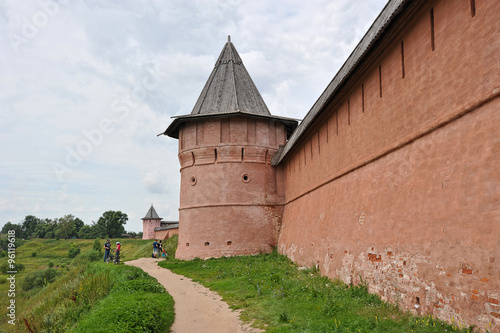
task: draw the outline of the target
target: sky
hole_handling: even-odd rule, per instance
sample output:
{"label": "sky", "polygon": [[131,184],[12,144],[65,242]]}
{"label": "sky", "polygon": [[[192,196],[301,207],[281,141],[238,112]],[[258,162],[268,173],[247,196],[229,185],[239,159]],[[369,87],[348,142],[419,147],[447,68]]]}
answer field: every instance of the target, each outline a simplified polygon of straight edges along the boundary
{"label": "sky", "polygon": [[157,135],[165,130],[172,121],[171,116],[190,114],[229,35],[272,115],[302,119],[349,56],[385,5],[385,0],[128,0],[0,0],[0,228],[7,222],[21,223],[26,215],[52,219],[72,214],[90,225],[109,209],[128,214],[127,231],[142,231],[142,219],[152,203],[163,220],[178,220],[180,177],[176,139]]}

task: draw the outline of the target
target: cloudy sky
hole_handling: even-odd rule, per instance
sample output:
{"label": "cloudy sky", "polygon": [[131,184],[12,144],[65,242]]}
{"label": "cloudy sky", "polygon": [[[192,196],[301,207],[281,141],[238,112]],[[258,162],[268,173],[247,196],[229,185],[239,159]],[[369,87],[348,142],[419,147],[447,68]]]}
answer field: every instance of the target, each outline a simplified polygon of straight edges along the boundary
{"label": "cloudy sky", "polygon": [[7,222],[19,223],[29,214],[42,218],[54,218],[72,214],[90,224],[108,210],[120,210],[128,214],[127,231],[142,231],[142,219],[152,202],[160,216],[167,220],[178,220],[179,165],[177,157],[177,140],[158,135],[169,125],[172,116],[190,113],[229,35],[272,114],[302,119],[317,99],[386,4],[386,0],[161,0],[22,0],[0,0],[0,227]]}

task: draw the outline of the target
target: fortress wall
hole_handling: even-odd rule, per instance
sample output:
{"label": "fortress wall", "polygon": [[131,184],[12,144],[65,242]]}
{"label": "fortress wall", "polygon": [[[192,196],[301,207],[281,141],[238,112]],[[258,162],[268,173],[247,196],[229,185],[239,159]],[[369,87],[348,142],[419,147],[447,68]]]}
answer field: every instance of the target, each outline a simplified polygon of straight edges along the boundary
{"label": "fortress wall", "polygon": [[153,238],[160,240],[168,239],[173,236],[177,234],[178,234],[178,229],[171,229],[169,230],[160,230],[155,232],[155,237]]}
{"label": "fortress wall", "polygon": [[359,283],[361,278],[368,283],[371,291],[414,312],[429,313],[449,321],[453,318],[467,324],[500,325],[500,159],[500,98],[500,18],[500,2],[492,0],[478,1],[459,0],[418,2],[419,7],[411,17],[401,17],[331,101],[292,152],[284,164],[286,202],[278,249],[303,266],[319,265],[321,272],[333,278],[338,276],[346,283]]}

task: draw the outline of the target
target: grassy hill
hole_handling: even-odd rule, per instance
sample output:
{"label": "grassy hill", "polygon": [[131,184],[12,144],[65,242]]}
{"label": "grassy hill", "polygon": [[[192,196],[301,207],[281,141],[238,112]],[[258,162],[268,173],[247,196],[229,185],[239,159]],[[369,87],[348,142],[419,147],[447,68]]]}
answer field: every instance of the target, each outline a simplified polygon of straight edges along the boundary
{"label": "grassy hill", "polygon": [[[45,332],[49,326],[51,332],[77,331],[74,324],[84,320],[92,322],[102,320],[102,316],[108,314],[107,310],[99,314],[99,304],[104,303],[107,298],[120,299],[121,304],[134,303],[141,304],[145,307],[161,304],[170,310],[164,312],[152,311],[161,315],[169,314],[170,319],[163,318],[162,322],[171,324],[173,320],[173,302],[162,286],[158,287],[155,280],[135,267],[107,264],[103,262],[103,248],[100,252],[93,249],[95,240],[67,240],[35,239],[24,243],[16,249],[15,263],[24,265],[24,270],[15,274],[16,280],[15,297],[0,297],[0,306],[5,309],[11,299],[15,299],[16,309],[16,323],[14,327],[7,323],[8,317],[3,315],[0,321],[0,332]],[[116,247],[115,242],[119,240],[122,246],[121,257],[123,261],[151,256],[152,242],[148,240],[136,239],[112,239],[112,250]],[[5,274],[0,274],[0,294],[7,295],[10,287]],[[122,325],[134,324],[134,320],[129,318],[127,322],[113,329],[119,331],[132,329]],[[127,286],[132,279],[143,281],[138,285]],[[106,241],[102,238],[95,246],[101,249]],[[72,258],[70,254],[70,248],[80,253]],[[153,322],[152,319],[138,318],[142,323]],[[7,262],[8,257],[0,258],[0,265]],[[123,313],[124,309],[114,309]],[[141,330],[140,326],[134,328]],[[121,289],[116,286],[122,285]]]}

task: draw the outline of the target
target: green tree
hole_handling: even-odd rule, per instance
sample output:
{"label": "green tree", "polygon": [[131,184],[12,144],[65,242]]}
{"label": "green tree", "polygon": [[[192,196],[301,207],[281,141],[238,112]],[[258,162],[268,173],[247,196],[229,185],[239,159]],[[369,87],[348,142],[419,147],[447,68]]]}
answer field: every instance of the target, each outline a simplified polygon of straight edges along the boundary
{"label": "green tree", "polygon": [[99,233],[98,236],[102,238],[116,238],[120,237],[125,231],[124,226],[128,220],[128,215],[119,211],[106,211],[99,219],[95,225]]}
{"label": "green tree", "polygon": [[7,222],[2,228],[0,233],[4,235],[8,235],[7,234],[10,230],[14,230],[15,232],[15,237],[18,238],[22,238],[23,236],[22,226],[19,224],[15,224],[11,222]]}
{"label": "green tree", "polygon": [[78,233],[78,237],[84,239],[89,239],[96,238],[98,235],[93,227],[88,225],[84,225],[79,231]]}
{"label": "green tree", "polygon": [[71,215],[65,215],[64,217],[56,219],[55,221],[57,225],[56,227],[55,234],[56,237],[63,239],[71,237],[78,237],[78,232],[84,224],[81,219],[77,218],[70,214]]}
{"label": "green tree", "polygon": [[47,219],[46,217],[46,219],[39,221],[41,222],[37,224],[34,233],[31,235],[34,237],[41,238],[45,238],[48,231],[50,231],[49,228],[50,225],[53,221],[51,219]]}
{"label": "green tree", "polygon": [[24,234],[23,236],[26,238],[32,237],[35,232],[36,228],[37,225],[42,222],[42,220],[32,215],[27,215],[24,220],[22,224],[22,227]]}
{"label": "green tree", "polygon": [[55,232],[57,228],[57,221],[55,220],[46,219],[45,232],[44,238],[48,239],[53,238],[55,238]]}

